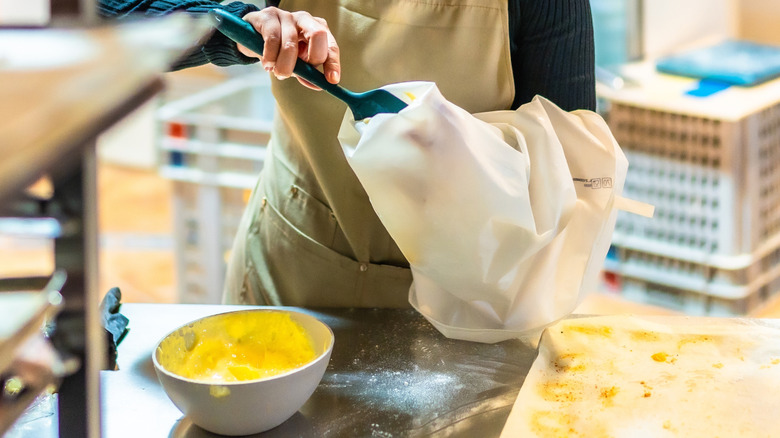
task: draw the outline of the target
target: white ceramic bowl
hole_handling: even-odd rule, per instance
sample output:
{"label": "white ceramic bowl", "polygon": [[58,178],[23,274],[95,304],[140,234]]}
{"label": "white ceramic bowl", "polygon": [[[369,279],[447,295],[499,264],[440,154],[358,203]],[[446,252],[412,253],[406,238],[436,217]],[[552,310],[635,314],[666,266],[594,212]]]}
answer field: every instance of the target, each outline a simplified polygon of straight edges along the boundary
{"label": "white ceramic bowl", "polygon": [[[159,342],[153,354],[154,366],[159,380],[168,396],[180,411],[195,424],[211,432],[226,435],[245,435],[257,433],[276,427],[292,416],[308,399],[321,381],[329,361],[334,341],[334,334],[328,326],[312,316],[297,311],[270,309],[252,309],[209,316],[189,323],[173,331]],[[230,317],[253,318],[264,312],[285,312],[302,327],[311,339],[315,357],[312,361],[285,373],[260,379],[231,382],[210,383],[180,376],[166,369],[163,364],[167,356],[162,353],[162,346],[171,345],[165,341],[172,337],[192,338],[194,327],[205,324],[212,324],[220,318]]]}

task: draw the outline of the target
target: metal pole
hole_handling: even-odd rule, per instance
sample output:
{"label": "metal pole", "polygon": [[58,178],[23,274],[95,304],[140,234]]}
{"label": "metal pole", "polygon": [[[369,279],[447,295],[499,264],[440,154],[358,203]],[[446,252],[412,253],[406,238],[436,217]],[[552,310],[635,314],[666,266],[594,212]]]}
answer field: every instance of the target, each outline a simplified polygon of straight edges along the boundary
{"label": "metal pole", "polygon": [[58,391],[59,421],[59,436],[63,438],[72,437],[99,437],[101,431],[99,373],[104,368],[106,352],[105,344],[106,340],[100,321],[97,281],[98,271],[97,260],[96,153],[94,143],[83,150],[83,158],[73,173],[63,181],[55,182],[55,197],[63,206],[67,218],[63,228],[63,235],[55,240],[55,264],[57,268],[66,270],[68,279],[61,292],[64,300],[64,306],[57,318],[55,339],[59,350],[70,354],[81,363],[78,372],[64,379]]}

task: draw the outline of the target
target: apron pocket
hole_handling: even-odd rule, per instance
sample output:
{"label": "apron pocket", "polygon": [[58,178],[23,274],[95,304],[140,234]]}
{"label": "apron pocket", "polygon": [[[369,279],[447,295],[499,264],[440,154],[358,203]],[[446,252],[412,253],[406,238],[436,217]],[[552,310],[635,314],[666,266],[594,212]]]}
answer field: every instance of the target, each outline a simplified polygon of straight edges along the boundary
{"label": "apron pocket", "polygon": [[359,262],[342,255],[311,238],[293,225],[269,201],[261,208],[247,240],[247,254],[253,278],[249,280],[254,293],[266,297],[270,304],[315,307],[409,307],[408,294],[411,281],[410,269],[386,265]]}
{"label": "apron pocket", "polygon": [[298,232],[342,255],[354,258],[354,254],[331,208],[310,193],[297,183],[297,179],[285,166],[277,166],[276,171],[273,176],[274,181],[269,181],[270,186],[263,187],[268,198],[268,203],[273,205],[277,208],[280,215]]}

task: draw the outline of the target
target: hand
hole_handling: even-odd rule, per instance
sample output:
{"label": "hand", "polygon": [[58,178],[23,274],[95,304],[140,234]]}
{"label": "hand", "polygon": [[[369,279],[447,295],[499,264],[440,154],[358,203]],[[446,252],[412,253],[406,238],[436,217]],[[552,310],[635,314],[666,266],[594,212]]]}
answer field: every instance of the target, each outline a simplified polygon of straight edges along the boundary
{"label": "hand", "polygon": [[[297,57],[317,67],[321,66],[328,82],[335,84],[340,81],[340,63],[338,46],[324,19],[312,16],[306,11],[290,12],[273,7],[268,7],[258,11],[252,12],[244,16],[244,20],[252,24],[264,40],[264,55],[260,56],[238,43],[238,50],[247,56],[259,57],[265,70],[272,73],[279,79],[284,79],[293,75],[293,70]],[[319,88],[300,78],[295,77],[306,87],[319,91]]]}

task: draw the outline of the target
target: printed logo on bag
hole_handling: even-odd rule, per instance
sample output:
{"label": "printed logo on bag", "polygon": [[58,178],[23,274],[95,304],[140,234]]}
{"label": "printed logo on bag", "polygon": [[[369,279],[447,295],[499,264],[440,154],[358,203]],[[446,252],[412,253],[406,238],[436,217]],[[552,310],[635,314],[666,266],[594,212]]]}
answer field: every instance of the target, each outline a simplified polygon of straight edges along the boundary
{"label": "printed logo on bag", "polygon": [[573,181],[583,183],[585,187],[596,189],[605,188],[612,188],[612,177],[602,177],[600,178],[592,178],[588,179],[584,178],[573,178]]}

